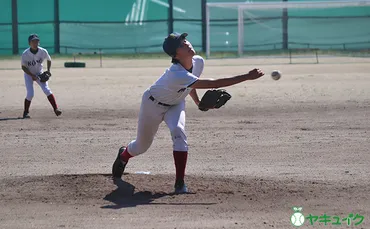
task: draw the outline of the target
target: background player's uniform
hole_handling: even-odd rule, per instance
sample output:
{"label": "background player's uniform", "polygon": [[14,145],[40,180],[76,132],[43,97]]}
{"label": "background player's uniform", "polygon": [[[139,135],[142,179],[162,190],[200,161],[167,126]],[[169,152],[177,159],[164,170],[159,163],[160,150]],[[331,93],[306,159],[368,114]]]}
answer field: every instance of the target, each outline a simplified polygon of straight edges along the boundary
{"label": "background player's uniform", "polygon": [[[35,75],[41,74],[43,71],[43,64],[42,64],[45,59],[51,61],[51,58],[46,49],[39,47],[37,53],[35,54],[32,53],[29,48],[24,51],[22,55],[22,65],[28,68],[31,73]],[[24,74],[25,84],[27,92],[27,96],[26,97],[27,100],[31,101],[34,95],[33,81],[32,77],[25,73]],[[52,93],[48,85],[48,82],[43,83],[38,80],[35,82],[37,82],[47,97],[48,96],[52,94]]]}
{"label": "background player's uniform", "polygon": [[[32,74],[37,75],[43,73],[43,62],[45,59],[51,61],[51,58],[47,50],[39,46],[36,54],[31,52],[30,48],[28,48],[22,53],[21,60],[21,64],[27,68]],[[25,101],[25,109],[24,113],[30,113],[28,111],[31,101],[34,96],[34,90],[33,83],[34,81],[30,75],[24,73],[24,77],[27,93]],[[48,82],[40,82],[40,80],[36,80],[37,83],[43,91],[47,97],[53,108],[56,115],[60,115],[62,113],[58,109],[54,96],[48,85]]]}

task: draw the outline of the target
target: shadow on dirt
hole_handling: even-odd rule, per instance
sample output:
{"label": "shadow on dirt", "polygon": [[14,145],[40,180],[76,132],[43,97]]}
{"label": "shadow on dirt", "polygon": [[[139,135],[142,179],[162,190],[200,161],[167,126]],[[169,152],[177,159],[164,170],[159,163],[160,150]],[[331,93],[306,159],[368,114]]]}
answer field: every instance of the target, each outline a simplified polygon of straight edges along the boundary
{"label": "shadow on dirt", "polygon": [[117,186],[117,188],[103,198],[104,200],[109,201],[113,203],[112,205],[105,205],[100,208],[107,209],[118,209],[130,207],[135,207],[139,205],[212,205],[217,203],[197,203],[163,202],[157,203],[152,202],[163,197],[178,196],[182,196],[195,194],[197,193],[191,192],[184,194],[177,194],[173,192],[169,193],[164,192],[160,192],[140,191],[135,193],[135,186],[121,179],[113,181]]}
{"label": "shadow on dirt", "polygon": [[17,120],[21,120],[24,118],[22,117],[15,117],[11,118],[10,117],[6,118],[0,118],[0,121],[6,121]]}

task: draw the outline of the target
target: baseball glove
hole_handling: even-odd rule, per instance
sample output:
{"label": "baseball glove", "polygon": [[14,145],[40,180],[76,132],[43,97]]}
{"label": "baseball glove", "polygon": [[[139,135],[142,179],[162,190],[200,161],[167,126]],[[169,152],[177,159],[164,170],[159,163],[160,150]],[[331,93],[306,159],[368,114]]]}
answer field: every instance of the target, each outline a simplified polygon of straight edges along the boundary
{"label": "baseball glove", "polygon": [[231,95],[223,89],[213,89],[211,90],[207,90],[205,94],[203,96],[198,106],[201,111],[209,111],[207,110],[212,109],[216,108],[217,109],[224,105],[231,97]]}
{"label": "baseball glove", "polygon": [[51,76],[51,73],[47,71],[44,72],[38,75],[39,80],[41,81],[39,82],[47,82]]}

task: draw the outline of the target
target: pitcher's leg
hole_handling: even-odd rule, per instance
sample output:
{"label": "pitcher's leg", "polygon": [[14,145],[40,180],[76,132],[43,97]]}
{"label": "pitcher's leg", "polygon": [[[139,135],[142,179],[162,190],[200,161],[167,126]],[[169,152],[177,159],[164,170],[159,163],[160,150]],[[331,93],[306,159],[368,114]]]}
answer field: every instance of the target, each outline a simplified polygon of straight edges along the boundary
{"label": "pitcher's leg", "polygon": [[173,144],[173,154],[176,171],[175,192],[178,193],[185,193],[188,191],[184,181],[186,165],[187,164],[188,150],[187,138],[185,130],[185,100],[183,102],[171,108],[165,115],[164,119],[171,133]]}
{"label": "pitcher's leg", "polygon": [[176,151],[188,151],[187,136],[186,137],[185,124],[185,101],[184,101],[179,104],[170,108],[166,113],[164,116],[164,120],[170,131],[172,139],[173,145],[173,150]]}
{"label": "pitcher's leg", "polygon": [[160,124],[163,120],[163,116],[166,110],[163,108],[156,105],[150,100],[147,98],[143,98],[139,114],[137,131],[137,135],[136,139],[130,142],[127,147],[129,152],[132,156],[136,156],[146,152],[152,144],[154,137],[158,130]]}
{"label": "pitcher's leg", "polygon": [[130,142],[127,147],[121,147],[112,168],[112,174],[114,178],[121,178],[124,171],[126,165],[131,157],[139,155],[146,152],[152,144],[154,137],[158,130],[160,124],[163,120],[163,116],[166,111],[166,108],[156,105],[150,100],[147,91],[143,96],[139,114],[138,124],[137,135],[136,139]]}

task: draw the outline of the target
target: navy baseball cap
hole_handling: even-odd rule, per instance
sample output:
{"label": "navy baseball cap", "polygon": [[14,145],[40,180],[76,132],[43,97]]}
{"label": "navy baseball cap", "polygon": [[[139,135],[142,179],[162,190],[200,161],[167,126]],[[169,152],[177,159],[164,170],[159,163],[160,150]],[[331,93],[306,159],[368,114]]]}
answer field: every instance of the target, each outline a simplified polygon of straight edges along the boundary
{"label": "navy baseball cap", "polygon": [[179,48],[183,41],[188,35],[187,33],[181,33],[183,34],[177,33],[176,32],[168,35],[165,39],[163,43],[163,49],[169,56],[173,57],[177,54],[176,53],[177,48]]}
{"label": "navy baseball cap", "polygon": [[33,40],[40,40],[38,35],[36,34],[31,34],[28,38],[28,42],[29,42]]}

